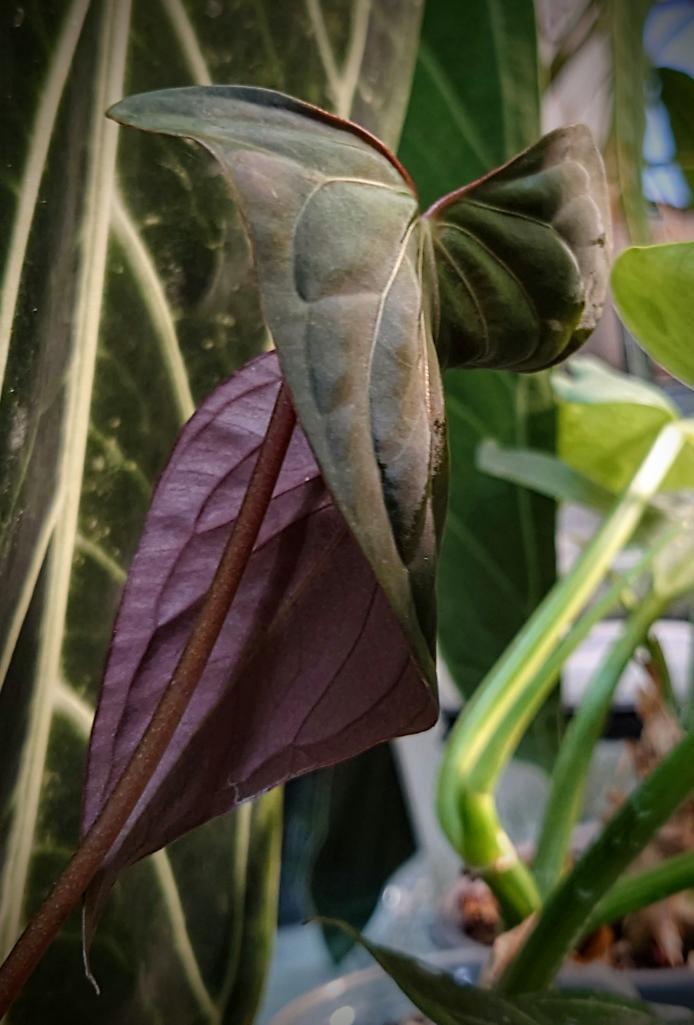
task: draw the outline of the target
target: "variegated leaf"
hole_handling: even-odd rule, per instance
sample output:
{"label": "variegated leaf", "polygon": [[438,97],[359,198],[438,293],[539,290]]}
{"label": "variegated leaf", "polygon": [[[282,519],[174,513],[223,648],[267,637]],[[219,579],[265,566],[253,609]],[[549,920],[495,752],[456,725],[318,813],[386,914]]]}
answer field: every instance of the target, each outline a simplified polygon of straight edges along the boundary
{"label": "variegated leaf", "polygon": [[[0,25],[5,127],[0,202],[0,380],[4,381],[0,419],[0,729],[0,953],[5,951],[62,866],[77,838],[85,744],[115,609],[153,485],[180,425],[216,383],[266,343],[243,233],[213,162],[201,152],[141,135],[119,150],[117,128],[103,117],[107,107],[130,89],[207,83],[236,77],[284,89],[356,116],[395,141],[407,94],[421,12],[416,4],[354,0],[285,6],[246,1],[195,5],[179,0],[37,0],[5,9]],[[222,1022],[235,982],[233,959],[224,964],[231,932],[246,927],[230,914],[244,901],[247,851],[276,831],[277,814],[257,814],[248,807],[136,867],[113,901],[92,955],[105,994],[97,1004],[82,974],[78,918],[73,919],[10,1015],[13,1023],[53,1021]],[[232,848],[240,871],[231,879]]]}

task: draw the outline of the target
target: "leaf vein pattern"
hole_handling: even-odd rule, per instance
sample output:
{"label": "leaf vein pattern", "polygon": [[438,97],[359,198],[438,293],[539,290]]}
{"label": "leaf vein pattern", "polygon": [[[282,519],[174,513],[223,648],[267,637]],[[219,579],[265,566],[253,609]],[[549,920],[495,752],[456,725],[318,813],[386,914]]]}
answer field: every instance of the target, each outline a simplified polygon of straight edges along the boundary
{"label": "leaf vein pattern", "polygon": [[459,225],[446,221],[442,221],[441,226],[457,232],[467,237],[489,255],[497,264],[504,271],[515,281],[524,297],[530,310],[539,321],[539,314],[534,301],[527,291],[525,286],[508,263],[488,246],[476,235],[471,231]]}
{"label": "leaf vein pattern", "polygon": [[115,184],[117,128],[103,119],[103,111],[123,93],[131,0],[110,0],[104,5],[98,50],[90,142],[90,163],[84,199],[85,218],[81,269],[76,295],[74,315],[74,357],[67,383],[63,454],[59,474],[64,497],[50,550],[45,603],[45,619],[37,661],[37,670],[25,744],[15,792],[15,813],[10,832],[0,891],[0,953],[12,946],[22,920],[24,894],[32,852],[53,709],[52,695],[58,679],[70,580],[76,540],[81,483],[83,474],[106,263],[111,200]]}
{"label": "leaf vein pattern", "polygon": [[31,134],[31,143],[18,194],[17,211],[11,234],[0,296],[0,393],[2,388],[8,355],[13,322],[28,242],[43,174],[62,96],[86,15],[91,0],[75,0],[67,14],[57,44],[54,59],[49,69]]}

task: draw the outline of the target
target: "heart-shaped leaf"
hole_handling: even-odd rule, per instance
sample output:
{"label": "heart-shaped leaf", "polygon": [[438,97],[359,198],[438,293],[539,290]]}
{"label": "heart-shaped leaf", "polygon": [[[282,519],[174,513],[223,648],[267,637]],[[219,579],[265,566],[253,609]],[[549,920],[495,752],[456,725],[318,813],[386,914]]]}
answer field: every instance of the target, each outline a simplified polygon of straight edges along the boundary
{"label": "heart-shaped leaf", "polygon": [[603,164],[587,127],[578,125],[555,130],[500,169],[436,202],[428,213],[437,265],[440,300],[440,324],[436,347],[447,366],[489,367],[531,371],[552,365],[577,349],[594,329],[603,309],[608,281],[610,254],[610,217]]}
{"label": "heart-shaped leaf", "polygon": [[440,380],[422,289],[423,236],[413,188],[407,174],[381,143],[357,126],[279,93],[241,87],[169,90],[132,97],[113,108],[110,114],[122,123],[157,132],[192,138],[206,146],[221,164],[243,209],[254,252],[264,311],[298,415],[327,484],[404,627],[418,659],[434,686],[434,577],[436,544],[445,504],[445,422]]}
{"label": "heart-shaped leaf", "polygon": [[[348,757],[392,736],[428,728],[436,717],[436,702],[413,658],[405,634],[373,572],[328,492],[302,430],[296,427],[265,520],[237,596],[200,683],[169,748],[109,856],[90,896],[94,912],[118,870],[200,823],[289,778]],[[237,514],[282,378],[273,352],[254,361],[209,396],[185,428],[156,491],[120,608],[91,741],[83,825],[90,828],[142,735],[178,661]]]}

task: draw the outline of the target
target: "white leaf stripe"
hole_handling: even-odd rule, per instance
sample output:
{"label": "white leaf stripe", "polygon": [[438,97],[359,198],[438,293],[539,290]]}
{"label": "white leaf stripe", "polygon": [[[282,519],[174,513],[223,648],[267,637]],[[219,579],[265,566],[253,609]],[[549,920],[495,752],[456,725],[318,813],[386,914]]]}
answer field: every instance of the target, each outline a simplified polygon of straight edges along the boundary
{"label": "white leaf stripe", "polygon": [[0,690],[2,689],[20,632],[34,592],[35,588],[48,548],[58,515],[60,500],[60,495],[56,494],[46,514],[42,525],[35,540],[34,549],[17,596],[3,646],[0,652]]}
{"label": "white leaf stripe", "polygon": [[162,0],[162,5],[170,20],[193,80],[196,85],[212,85],[212,78],[201,50],[196,35],[184,6],[181,0]]}
{"label": "white leaf stripe", "polygon": [[9,350],[10,339],[28,241],[48,152],[62,95],[86,14],[91,0],[75,0],[69,10],[57,43],[54,58],[49,69],[34,123],[31,129],[31,142],[18,193],[18,203],[7,255],[0,296],[0,394],[2,389]]}
{"label": "white leaf stripe", "polygon": [[171,311],[154,263],[135,226],[120,193],[117,189],[113,201],[113,229],[138,283],[142,298],[146,305],[159,340],[163,362],[168,373],[179,416],[182,423],[191,417],[195,409],[184,362],[182,358]]}
{"label": "white leaf stripe", "polygon": [[103,118],[103,111],[122,95],[130,15],[130,0],[106,0],[102,21],[89,143],[90,162],[85,196],[80,271],[73,318],[73,355],[66,382],[66,409],[63,430],[63,455],[59,473],[59,488],[65,493],[49,554],[45,600],[46,609],[37,661],[35,689],[15,794],[15,813],[5,855],[0,892],[0,952],[10,949],[22,922],[25,887],[31,858],[53,708],[52,694],[59,678],[69,587],[76,542],[79,505],[89,424],[90,408],[103,295],[112,197],[114,192],[117,139],[117,127]]}
{"label": "white leaf stripe", "polygon": [[343,118],[351,118],[365,52],[372,9],[372,0],[356,0],[352,15],[348,48],[342,71],[339,70],[323,16],[320,0],[305,0],[306,8],[313,31],[317,50],[321,61],[336,114]]}
{"label": "white leaf stripe", "polygon": [[[164,900],[164,906],[169,918],[171,937],[187,979],[190,989],[211,1025],[222,1025],[222,1011],[213,1001],[202,978],[197,960],[189,938],[184,912],[176,880],[167,853],[162,849],[149,858]],[[63,681],[59,681],[54,692],[55,712],[64,714],[86,740],[89,736],[93,718],[93,709],[70,687]]]}

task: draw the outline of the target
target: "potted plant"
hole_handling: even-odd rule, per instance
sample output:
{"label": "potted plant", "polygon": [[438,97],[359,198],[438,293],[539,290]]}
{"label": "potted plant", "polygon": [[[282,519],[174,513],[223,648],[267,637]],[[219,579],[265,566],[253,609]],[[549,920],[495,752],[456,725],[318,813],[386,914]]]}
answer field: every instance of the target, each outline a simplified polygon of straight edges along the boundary
{"label": "potted plant", "polygon": [[[445,495],[444,422],[437,361],[535,370],[555,361],[586,338],[600,313],[607,266],[608,215],[601,163],[586,131],[558,130],[485,179],[443,198],[419,216],[412,181],[387,148],[363,129],[284,95],[246,87],[172,90],[133,98],[115,112],[126,122],[203,141],[219,160],[240,195],[253,239],[264,312],[280,352],[258,359],[212,394],[185,429],[158,488],[121,606],[91,745],[81,844],[75,857],[2,969],[3,1009],[11,1001],[86,888],[84,935],[87,947],[117,871],[201,821],[290,776],[430,722],[433,712],[433,571]],[[524,215],[528,177],[564,183],[551,197],[549,221],[541,189],[535,244],[499,228],[509,216]],[[539,316],[499,316],[498,293],[517,294],[519,276]],[[539,274],[534,259],[542,253],[563,271],[560,289]],[[370,630],[379,637],[378,664],[366,639]],[[306,624],[322,624],[323,636],[308,634]],[[487,204],[490,212],[478,223],[476,209]],[[472,289],[459,268],[476,277]],[[504,264],[513,250],[514,274]]]}

